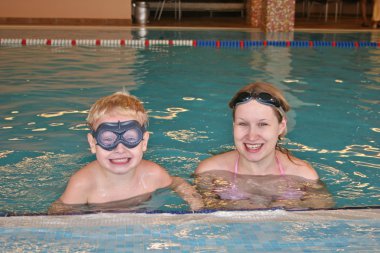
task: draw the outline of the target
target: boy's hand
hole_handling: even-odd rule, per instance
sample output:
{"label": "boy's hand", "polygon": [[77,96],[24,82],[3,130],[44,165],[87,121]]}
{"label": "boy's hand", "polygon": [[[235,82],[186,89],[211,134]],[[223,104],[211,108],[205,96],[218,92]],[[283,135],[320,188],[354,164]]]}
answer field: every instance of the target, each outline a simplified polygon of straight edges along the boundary
{"label": "boy's hand", "polygon": [[190,208],[192,211],[196,211],[201,210],[204,206],[203,199],[202,201],[202,196],[196,191],[194,187],[190,185],[187,181],[182,178],[178,177],[172,177],[173,183],[172,181],[171,188],[189,204]]}

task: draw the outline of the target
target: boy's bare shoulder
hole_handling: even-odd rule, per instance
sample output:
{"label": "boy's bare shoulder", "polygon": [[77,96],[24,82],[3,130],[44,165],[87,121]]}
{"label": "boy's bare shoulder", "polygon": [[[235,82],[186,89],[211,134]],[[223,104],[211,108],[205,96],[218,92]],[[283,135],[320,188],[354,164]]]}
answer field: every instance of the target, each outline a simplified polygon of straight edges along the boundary
{"label": "boy's bare shoulder", "polygon": [[163,167],[156,163],[152,161],[146,160],[142,160],[141,163],[141,169],[146,170],[150,170],[151,172],[158,173],[165,173],[166,171]]}
{"label": "boy's bare shoulder", "polygon": [[169,186],[172,182],[172,178],[167,171],[167,170],[158,164],[154,162],[147,160],[142,160],[141,163],[140,171],[140,175],[146,179],[151,185],[151,186],[155,186],[155,188],[163,188]]}
{"label": "boy's bare shoulder", "polygon": [[70,203],[86,203],[88,194],[95,186],[96,183],[94,169],[96,162],[91,162],[73,174],[70,178],[67,186],[65,191],[61,197],[60,200],[65,203],[69,204]]}
{"label": "boy's bare shoulder", "polygon": [[96,169],[97,163],[98,162],[95,161],[91,162],[73,174],[70,179],[70,182],[85,185],[90,184],[95,181],[93,180],[96,176],[97,172]]}
{"label": "boy's bare shoulder", "polygon": [[213,156],[202,161],[198,166],[195,171],[196,174],[198,174],[209,171],[216,170],[230,170],[231,165],[235,162],[234,160],[236,155],[236,151],[231,151],[224,153]]}

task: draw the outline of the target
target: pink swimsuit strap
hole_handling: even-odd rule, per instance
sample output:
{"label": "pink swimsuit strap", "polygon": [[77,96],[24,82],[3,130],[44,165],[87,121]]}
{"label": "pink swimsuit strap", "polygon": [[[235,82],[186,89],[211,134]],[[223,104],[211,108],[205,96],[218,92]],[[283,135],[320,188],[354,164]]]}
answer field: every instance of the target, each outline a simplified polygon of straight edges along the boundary
{"label": "pink swimsuit strap", "polygon": [[[285,171],[276,154],[275,159],[275,160],[280,172],[280,175],[285,175]],[[239,153],[235,163],[234,174],[234,179],[235,179],[238,172],[238,171],[239,155]]]}
{"label": "pink swimsuit strap", "polygon": [[280,175],[285,175],[285,172],[283,167],[279,160],[277,154],[275,157],[276,163],[279,169],[280,173]]}
{"label": "pink swimsuit strap", "polygon": [[234,188],[236,188],[236,179],[238,171],[239,156],[239,152],[238,155],[238,156],[235,162],[234,175],[233,180],[234,182],[232,186]]}
{"label": "pink swimsuit strap", "polygon": [[237,158],[238,159],[236,159],[234,171],[236,177],[237,172],[238,174],[238,170],[239,156],[240,158],[239,152]]}

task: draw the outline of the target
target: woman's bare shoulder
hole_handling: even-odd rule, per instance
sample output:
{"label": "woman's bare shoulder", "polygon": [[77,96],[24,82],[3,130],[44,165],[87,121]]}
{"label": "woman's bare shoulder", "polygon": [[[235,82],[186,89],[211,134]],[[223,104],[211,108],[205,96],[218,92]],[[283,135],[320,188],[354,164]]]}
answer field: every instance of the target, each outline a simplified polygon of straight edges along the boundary
{"label": "woman's bare shoulder", "polygon": [[236,152],[238,151],[231,151],[224,153],[213,156],[206,159],[201,162],[200,163],[196,169],[194,173],[198,174],[209,171],[216,170],[233,170],[233,165],[235,162],[236,156]]}
{"label": "woman's bare shoulder", "polygon": [[286,154],[283,154],[281,161],[284,165],[285,169],[285,174],[303,177],[310,180],[318,180],[319,178],[318,174],[315,169],[311,166],[311,164],[306,161],[293,156],[289,157],[291,158],[289,159]]}

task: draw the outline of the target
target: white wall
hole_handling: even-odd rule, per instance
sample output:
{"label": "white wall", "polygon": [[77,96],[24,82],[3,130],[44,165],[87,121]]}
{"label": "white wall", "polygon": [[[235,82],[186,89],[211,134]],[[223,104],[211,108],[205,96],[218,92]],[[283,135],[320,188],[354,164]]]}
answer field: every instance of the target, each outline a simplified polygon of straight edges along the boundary
{"label": "white wall", "polygon": [[68,19],[72,18],[83,19],[127,19],[131,20],[131,0],[51,0],[0,0],[0,18],[63,18]]}

